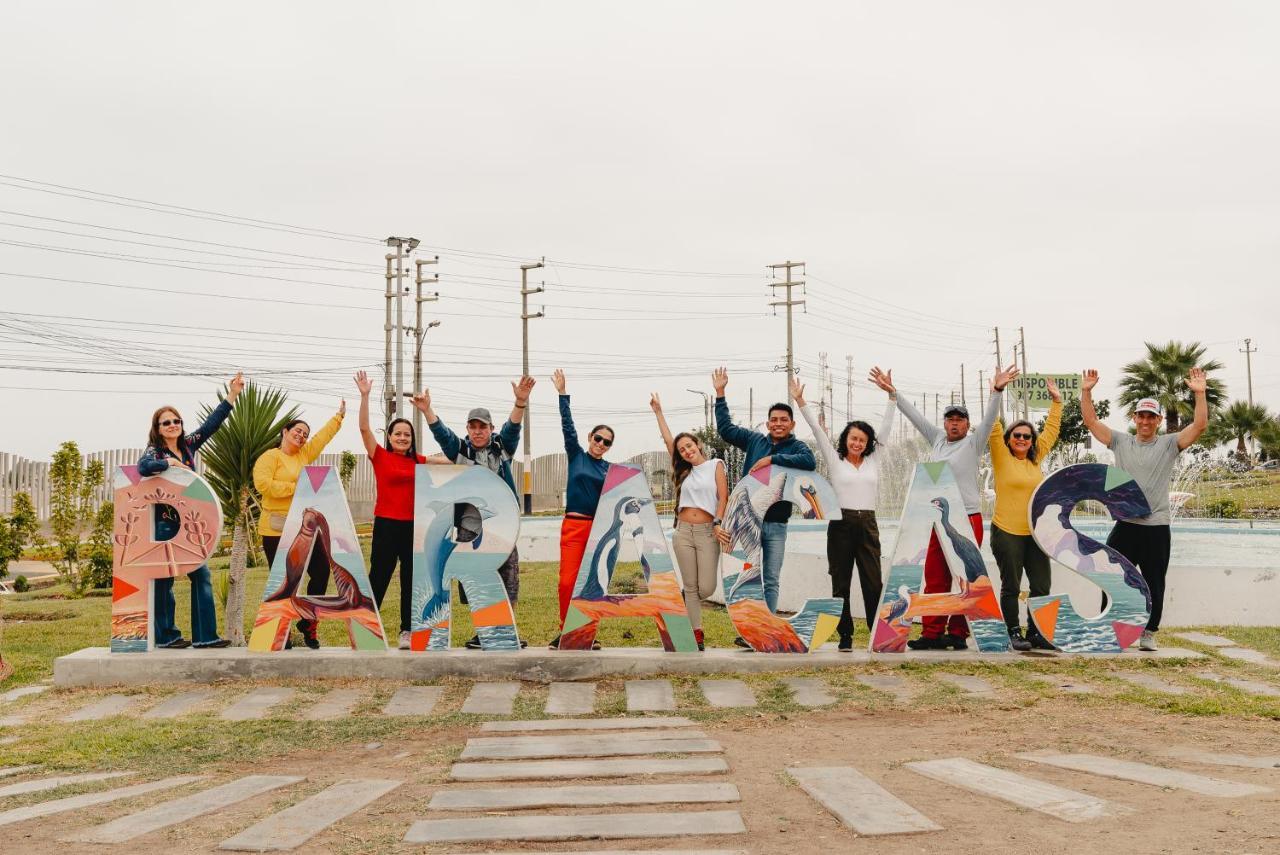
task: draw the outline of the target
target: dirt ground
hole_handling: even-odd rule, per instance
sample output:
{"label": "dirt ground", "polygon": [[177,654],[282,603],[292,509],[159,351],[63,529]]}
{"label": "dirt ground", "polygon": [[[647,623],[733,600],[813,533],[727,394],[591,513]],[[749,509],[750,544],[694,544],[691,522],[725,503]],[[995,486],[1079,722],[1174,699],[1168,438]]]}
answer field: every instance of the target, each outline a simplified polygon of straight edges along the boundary
{"label": "dirt ground", "polygon": [[[1280,851],[1280,770],[1212,767],[1166,758],[1161,751],[1175,746],[1241,754],[1275,754],[1280,746],[1275,722],[1173,716],[1134,706],[1118,706],[1102,712],[1064,698],[1047,698],[1027,708],[959,701],[952,708],[919,713],[900,708],[759,715],[699,726],[724,745],[731,772],[699,780],[726,780],[739,785],[747,836],[566,843],[408,846],[400,842],[411,823],[427,816],[426,802],[440,787],[491,787],[503,784],[445,784],[448,766],[477,727],[425,728],[399,740],[333,750],[320,746],[268,765],[227,765],[208,770],[212,783],[247,774],[306,775],[306,782],[194,821],[188,827],[155,834],[128,848],[175,852],[210,852],[223,840],[261,818],[343,778],[396,778],[407,783],[296,850],[303,853],[530,852],[614,849],[743,849],[752,853],[913,853],[979,849],[1001,853],[1271,853]],[[859,839],[786,778],[784,770],[790,765],[852,765],[944,827],[943,832]],[[927,779],[901,766],[906,761],[959,756],[1002,767],[1134,809],[1127,815],[1071,824]],[[1278,792],[1245,798],[1214,798],[1025,763],[1012,755],[1041,748],[1093,753],[1172,766],[1221,778],[1270,786]],[[146,801],[133,801],[5,828],[4,852],[102,853],[107,847],[57,842],[61,835],[138,810]],[[563,812],[646,812],[729,808],[733,805],[611,808]],[[162,801],[184,790],[147,797],[150,802]],[[600,783],[635,783],[636,779],[611,779]]]}

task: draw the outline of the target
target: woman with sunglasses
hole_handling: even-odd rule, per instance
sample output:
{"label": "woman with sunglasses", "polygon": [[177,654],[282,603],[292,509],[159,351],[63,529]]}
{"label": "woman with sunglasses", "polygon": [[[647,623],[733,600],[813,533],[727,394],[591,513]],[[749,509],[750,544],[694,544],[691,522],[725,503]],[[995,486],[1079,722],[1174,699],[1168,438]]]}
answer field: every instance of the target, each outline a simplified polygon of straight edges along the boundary
{"label": "woman with sunglasses", "polygon": [[[147,448],[139,460],[138,469],[141,476],[154,476],[174,466],[194,470],[196,453],[231,413],[234,403],[244,386],[243,375],[239,373],[228,383],[226,396],[194,432],[183,434],[184,421],[175,408],[166,406],[159,409],[153,414]],[[204,564],[187,575],[191,583],[190,603],[192,626],[192,642],[184,639],[175,624],[175,601],[173,593],[173,578],[154,579],[154,639],[157,647],[168,649],[192,647],[202,649],[227,647],[231,642],[218,636],[216,612],[209,568]],[[181,526],[175,508],[165,505],[155,505],[155,534],[158,540],[175,536]]]}
{"label": "woman with sunglasses", "polygon": [[1016,420],[1006,431],[998,418],[994,423],[989,438],[995,493],[995,507],[990,527],[990,545],[1001,575],[1000,603],[1009,633],[1012,648],[1018,651],[1054,649],[1053,645],[1042,636],[1030,618],[1025,638],[1020,625],[1019,595],[1023,573],[1027,576],[1031,596],[1044,596],[1050,593],[1051,575],[1049,559],[1033,540],[1028,509],[1031,496],[1044,477],[1041,467],[1043,459],[1050,453],[1059,435],[1062,411],[1062,396],[1051,379],[1046,388],[1052,400],[1043,431],[1040,435],[1028,420]]}
{"label": "woman with sunglasses", "polygon": [[[314,462],[341,428],[345,414],[345,400],[342,400],[336,414],[312,437],[307,422],[294,418],[283,427],[278,446],[262,454],[254,464],[253,475],[254,485],[261,495],[259,532],[269,568],[274,561],[298,481],[304,467]],[[308,581],[306,593],[310,595],[324,595],[330,575],[328,558],[323,550],[314,549],[307,568]],[[296,622],[308,649],[319,649],[315,622],[303,619]],[[293,646],[290,640],[285,647]]]}
{"label": "woman with sunglasses", "polygon": [[839,500],[840,516],[828,524],[826,549],[833,597],[842,599],[842,613],[837,627],[839,652],[852,652],[855,627],[850,605],[852,575],[856,563],[867,626],[871,628],[882,592],[882,554],[877,520],[879,457],[873,456],[889,435],[896,410],[896,396],[891,393],[879,432],[863,420],[848,421],[834,446],[813,409],[805,400],[803,384],[794,375],[789,382],[791,395],[812,430],[819,451],[826,461],[829,480]]}
{"label": "woman with sunglasses", "polygon": [[721,527],[728,501],[727,473],[723,460],[707,457],[700,442],[692,433],[682,432],[673,437],[657,394],[653,392],[650,404],[655,414],[663,440],[672,461],[672,475],[676,496],[676,517],[672,545],[683,583],[685,602],[699,650],[705,650],[701,616],[701,602],[714,593],[719,577],[720,548],[730,545],[730,533]]}
{"label": "woman with sunglasses", "polygon": [[[613,429],[601,423],[590,431],[587,449],[583,449],[579,442],[572,417],[564,372],[558,368],[553,374],[553,382],[558,394],[565,450],[568,460],[566,492],[566,508],[561,530],[558,596],[560,623],[562,629],[589,537],[596,509],[610,464],[603,459],[616,438]],[[560,638],[559,633],[549,644],[550,649],[558,649]],[[598,649],[598,642],[593,642],[593,648]]]}

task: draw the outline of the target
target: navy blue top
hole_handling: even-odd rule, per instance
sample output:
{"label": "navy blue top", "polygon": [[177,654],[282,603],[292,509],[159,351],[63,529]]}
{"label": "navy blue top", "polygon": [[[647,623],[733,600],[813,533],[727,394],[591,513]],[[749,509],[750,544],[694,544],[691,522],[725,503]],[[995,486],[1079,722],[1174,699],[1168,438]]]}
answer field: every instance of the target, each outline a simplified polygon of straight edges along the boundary
{"label": "navy blue top", "polygon": [[[724,396],[716,397],[715,406],[716,423],[719,435],[727,442],[744,451],[744,457],[740,477],[745,477],[755,463],[767,456],[771,457],[771,462],[777,465],[800,470],[816,470],[816,460],[811,449],[792,433],[779,442],[774,442],[768,434],[741,427],[733,423]],[[791,513],[791,502],[779,502],[770,508],[763,519],[768,522],[785,522]]]}
{"label": "navy blue top", "polygon": [[565,449],[568,460],[568,470],[566,490],[566,513],[574,513],[594,517],[610,463],[593,457],[580,446],[570,409],[570,396],[560,394],[559,401]]}
{"label": "navy blue top", "polygon": [[[232,405],[223,399],[198,429],[180,438],[178,444],[181,462],[194,470],[195,453],[223,423],[232,411]],[[170,466],[168,458],[177,456],[166,446],[161,447],[149,446],[144,452],[138,463],[139,473],[143,476],[152,476],[167,470]],[[159,540],[169,539],[176,535],[180,528],[180,521],[176,509],[168,505],[156,504],[154,508],[155,520],[155,537]]]}

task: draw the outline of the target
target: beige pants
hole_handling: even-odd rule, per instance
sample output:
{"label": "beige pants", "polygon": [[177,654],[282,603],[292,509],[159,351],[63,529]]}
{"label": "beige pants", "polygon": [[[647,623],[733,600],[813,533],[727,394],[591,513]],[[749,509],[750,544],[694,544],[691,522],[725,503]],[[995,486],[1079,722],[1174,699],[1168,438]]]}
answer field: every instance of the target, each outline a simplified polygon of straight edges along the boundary
{"label": "beige pants", "polygon": [[712,523],[696,524],[677,519],[673,542],[673,547],[683,583],[685,603],[692,625],[696,630],[701,628],[701,602],[714,592],[718,583],[718,574],[720,547],[714,535],[714,529]]}

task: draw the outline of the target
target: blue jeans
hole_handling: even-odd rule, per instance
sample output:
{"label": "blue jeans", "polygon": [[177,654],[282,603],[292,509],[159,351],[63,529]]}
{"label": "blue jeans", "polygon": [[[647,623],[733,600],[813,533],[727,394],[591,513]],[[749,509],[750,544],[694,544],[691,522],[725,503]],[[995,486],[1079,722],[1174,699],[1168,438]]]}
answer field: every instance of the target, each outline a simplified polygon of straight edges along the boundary
{"label": "blue jeans", "polygon": [[761,536],[762,554],[762,573],[765,601],[770,612],[776,612],[777,607],[781,570],[783,566],[787,531],[787,522],[766,522],[762,524]]}
{"label": "blue jeans", "polygon": [[[187,575],[191,585],[192,642],[196,645],[207,644],[218,640],[216,617],[211,581],[211,573],[206,564]],[[175,599],[173,593],[174,578],[154,579],[155,590],[153,623],[156,645],[163,645],[182,637],[175,624]]]}

